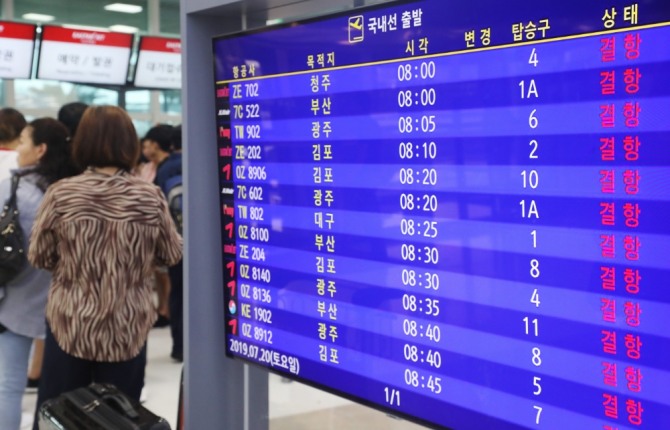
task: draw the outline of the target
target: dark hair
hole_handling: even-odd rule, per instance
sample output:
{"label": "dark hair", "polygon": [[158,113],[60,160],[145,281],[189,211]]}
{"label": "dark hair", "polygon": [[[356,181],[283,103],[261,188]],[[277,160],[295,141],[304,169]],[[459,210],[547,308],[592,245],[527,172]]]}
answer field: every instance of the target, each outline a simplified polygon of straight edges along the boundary
{"label": "dark hair", "polygon": [[127,171],[132,171],[136,164],[140,154],[140,146],[134,126],[128,114],[123,109],[116,106],[108,105],[104,106],[90,106],[84,113],[72,143],[73,160],[80,168],[114,166]]}
{"label": "dark hair", "polygon": [[19,137],[21,132],[26,125],[26,121],[23,115],[18,110],[11,108],[0,109],[0,142],[10,142]]}
{"label": "dark hair", "polygon": [[32,138],[34,145],[46,144],[46,151],[37,164],[35,171],[43,177],[47,185],[49,185],[63,178],[76,175],[81,171],[74,166],[71,156],[69,141],[68,139],[69,135],[67,128],[60,122],[53,118],[44,117],[34,120],[27,125],[31,130]]}
{"label": "dark hair", "polygon": [[59,110],[57,116],[58,120],[62,122],[67,128],[71,137],[75,135],[78,126],[82,116],[88,105],[82,102],[73,102],[62,105]]}
{"label": "dark hair", "polygon": [[164,124],[158,124],[150,129],[147,133],[142,140],[151,140],[157,142],[161,150],[166,152],[170,152],[173,133],[174,128],[170,125]]}
{"label": "dark hair", "polygon": [[173,127],[173,131],[171,141],[171,148],[176,151],[182,149],[182,129],[181,125],[180,125]]}

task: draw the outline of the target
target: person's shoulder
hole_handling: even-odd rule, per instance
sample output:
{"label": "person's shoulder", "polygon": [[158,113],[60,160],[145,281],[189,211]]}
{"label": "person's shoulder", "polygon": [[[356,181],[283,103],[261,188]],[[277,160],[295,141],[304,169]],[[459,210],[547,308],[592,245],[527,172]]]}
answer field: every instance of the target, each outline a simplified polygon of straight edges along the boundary
{"label": "person's shoulder", "polygon": [[63,178],[53,183],[49,186],[48,191],[65,193],[70,192],[74,193],[79,192],[85,193],[90,192],[99,193],[105,188],[104,181],[100,181],[105,177],[91,174],[87,170],[77,175]]}
{"label": "person's shoulder", "polygon": [[59,198],[56,196],[69,196],[80,195],[82,189],[84,189],[81,183],[82,179],[80,174],[72,177],[63,178],[57,181],[50,184],[47,188],[45,194],[53,197],[54,198]]}
{"label": "person's shoulder", "polygon": [[16,169],[18,166],[17,158],[18,154],[15,150],[0,150],[0,173],[3,178],[9,176],[12,169]]}
{"label": "person's shoulder", "polygon": [[123,180],[125,180],[128,186],[131,187],[137,191],[152,194],[160,193],[160,189],[155,183],[149,182],[142,178],[132,174],[127,174],[122,176]]}
{"label": "person's shoulder", "polygon": [[168,159],[164,164],[160,166],[156,174],[155,183],[157,185],[164,190],[166,182],[173,177],[182,175],[182,169],[181,158],[177,159]]}
{"label": "person's shoulder", "polygon": [[181,153],[172,153],[166,160],[163,164],[158,167],[158,172],[168,172],[169,174],[173,174],[173,172],[177,171],[181,172],[182,164],[182,160]]}
{"label": "person's shoulder", "polygon": [[80,174],[74,176],[63,178],[53,183],[49,188],[55,188],[66,187],[76,185],[83,182],[87,179],[84,174]]}
{"label": "person's shoulder", "polygon": [[[40,193],[43,194],[47,187],[47,183],[44,177],[37,173],[33,171],[23,172],[22,174],[19,170],[19,191],[26,188],[39,190]],[[11,182],[11,178],[7,180]]]}
{"label": "person's shoulder", "polygon": [[5,194],[9,195],[9,193],[11,186],[11,177],[7,176],[8,177],[1,178],[0,181],[0,194]]}
{"label": "person's shoulder", "polygon": [[157,199],[161,194],[160,189],[155,185],[130,173],[117,175],[101,182],[99,177],[84,173],[79,175],[63,179],[53,184],[48,188],[47,192],[51,193],[56,200],[67,199],[94,198],[101,193],[109,197],[122,195],[128,198],[137,199],[144,201],[153,200]]}
{"label": "person's shoulder", "polygon": [[0,149],[0,160],[4,160],[8,159],[11,160],[15,160],[18,154],[19,153],[15,150],[11,149]]}

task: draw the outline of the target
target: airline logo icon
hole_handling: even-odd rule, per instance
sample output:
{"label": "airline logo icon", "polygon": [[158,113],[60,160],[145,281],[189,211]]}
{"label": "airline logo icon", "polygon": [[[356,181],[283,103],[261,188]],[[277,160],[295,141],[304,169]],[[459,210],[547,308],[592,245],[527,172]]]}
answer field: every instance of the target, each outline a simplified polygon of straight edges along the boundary
{"label": "airline logo icon", "polygon": [[228,87],[223,87],[225,88],[218,88],[216,94],[217,98],[222,98],[229,97],[230,92]]}

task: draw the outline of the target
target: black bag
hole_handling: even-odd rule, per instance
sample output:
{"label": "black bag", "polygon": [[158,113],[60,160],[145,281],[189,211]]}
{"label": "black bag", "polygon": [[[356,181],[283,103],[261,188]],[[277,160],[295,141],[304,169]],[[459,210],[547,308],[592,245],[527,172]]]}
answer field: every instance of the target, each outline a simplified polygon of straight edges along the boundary
{"label": "black bag", "polygon": [[170,430],[169,423],[145,408],[138,402],[128,397],[111,384],[102,384],[94,383],[87,387],[79,388],[63,394],[56,398],[47,401],[39,408],[39,430]]}
{"label": "black bag", "polygon": [[15,174],[12,178],[10,198],[6,202],[0,217],[0,285],[5,285],[15,277],[23,268],[26,264],[27,260],[26,253],[24,247],[24,234],[19,222],[19,213],[17,205],[17,191],[19,180],[19,176]]}
{"label": "black bag", "polygon": [[183,192],[182,175],[180,174],[170,177],[165,183],[165,188],[164,192],[168,203],[169,210],[177,228],[178,233],[183,235]]}

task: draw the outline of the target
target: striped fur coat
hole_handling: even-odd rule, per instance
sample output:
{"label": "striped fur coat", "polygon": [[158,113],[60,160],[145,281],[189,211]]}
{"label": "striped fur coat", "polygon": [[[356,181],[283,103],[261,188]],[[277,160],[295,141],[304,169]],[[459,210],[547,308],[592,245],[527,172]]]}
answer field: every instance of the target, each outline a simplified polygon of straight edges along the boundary
{"label": "striped fur coat", "polygon": [[50,186],[44,197],[32,230],[28,259],[36,267],[52,271],[52,280],[49,292],[46,314],[49,325],[59,346],[69,354],[82,359],[106,362],[126,361],[138,355],[156,318],[152,297],[153,285],[153,270],[156,265],[174,265],[182,258],[182,239],[177,232],[160,188],[128,173],[120,171],[112,176],[88,170],[81,175],[60,181]]}

